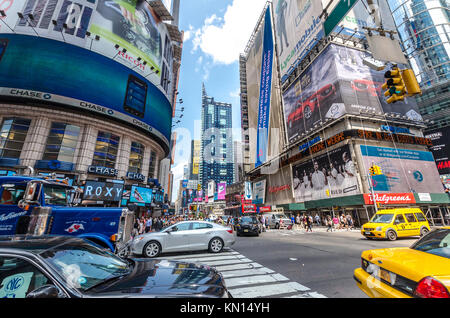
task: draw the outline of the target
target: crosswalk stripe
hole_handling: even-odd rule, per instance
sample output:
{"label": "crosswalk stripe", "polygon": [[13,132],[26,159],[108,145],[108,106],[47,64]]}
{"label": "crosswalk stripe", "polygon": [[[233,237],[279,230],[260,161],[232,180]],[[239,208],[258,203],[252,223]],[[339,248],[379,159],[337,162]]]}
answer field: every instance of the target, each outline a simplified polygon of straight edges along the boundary
{"label": "crosswalk stripe", "polygon": [[265,274],[267,275],[259,275],[244,277],[235,278],[231,278],[225,279],[225,283],[228,288],[231,288],[236,286],[249,285],[257,284],[270,283],[278,282],[283,281],[288,281],[289,279],[280,274],[275,274],[269,275]]}
{"label": "crosswalk stripe", "polygon": [[199,262],[204,263],[214,261],[226,261],[224,260],[233,261],[234,261],[246,258],[242,255],[231,255],[229,256],[222,256],[210,257],[196,258],[198,257],[192,258],[183,258],[183,261],[190,262]]}
{"label": "crosswalk stripe", "polygon": [[247,258],[242,258],[240,259],[236,258],[231,260],[211,261],[204,262],[202,261],[197,261],[202,264],[206,264],[213,267],[224,265],[240,264],[245,263],[250,263],[253,261]]}
{"label": "crosswalk stripe", "polygon": [[226,265],[220,266],[215,266],[215,267],[219,272],[226,271],[242,269],[250,269],[259,268],[263,267],[263,266],[257,263],[247,263],[245,264]]}
{"label": "crosswalk stripe", "polygon": [[[180,259],[182,260],[187,259],[186,256],[187,255],[183,255],[167,256],[163,255],[154,259],[168,259],[175,260]],[[224,256],[237,255],[241,255],[240,253],[236,252],[232,251],[234,252],[223,252],[216,255]],[[211,255],[215,255],[210,253],[206,253],[204,254],[200,254],[190,255],[192,259],[192,256],[195,256],[195,258],[211,257]]]}
{"label": "crosswalk stripe", "polygon": [[228,271],[222,272],[222,276],[226,279],[227,278],[238,277],[256,275],[262,275],[267,274],[274,273],[274,271],[265,267],[261,268],[258,268],[254,269],[244,270]]}
{"label": "crosswalk stripe", "polygon": [[271,296],[279,294],[283,294],[306,291],[310,290],[309,288],[302,285],[296,282],[287,282],[289,283],[275,284],[271,285],[257,286],[241,288],[230,288],[229,293],[235,298],[249,298],[264,297]]}

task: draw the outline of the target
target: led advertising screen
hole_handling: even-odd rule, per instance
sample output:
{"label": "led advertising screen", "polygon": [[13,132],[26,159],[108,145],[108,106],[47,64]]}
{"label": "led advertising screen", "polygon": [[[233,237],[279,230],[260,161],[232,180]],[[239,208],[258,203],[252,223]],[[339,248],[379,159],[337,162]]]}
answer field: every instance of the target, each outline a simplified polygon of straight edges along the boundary
{"label": "led advertising screen", "polygon": [[315,157],[310,161],[297,165],[292,165],[293,182],[292,186],[295,202],[304,202],[312,200],[316,200],[341,197],[351,195],[360,194],[355,166],[350,154],[350,147],[346,145]]}
{"label": "led advertising screen", "polygon": [[98,201],[117,202],[121,201],[122,194],[124,185],[120,183],[109,183],[101,182],[87,181],[84,187],[83,194],[83,200]]}
{"label": "led advertising screen", "polygon": [[168,150],[171,131],[172,109],[169,101],[163,93],[146,79],[123,65],[101,55],[79,47],[52,40],[23,35],[0,34],[0,39],[8,43],[0,63],[0,95],[10,98],[27,100],[31,99],[46,103],[62,105],[83,111],[88,111],[104,118],[118,120],[143,130],[159,140],[161,145]]}
{"label": "led advertising screen", "polygon": [[450,147],[449,149],[450,141],[450,128],[445,128],[428,131],[425,137],[432,140],[433,145],[430,149],[434,157],[437,167],[438,171],[440,175],[450,174]]}
{"label": "led advertising screen", "polygon": [[336,119],[346,114],[358,115],[362,112],[389,113],[395,115],[400,119],[406,119],[419,121],[423,119],[419,113],[417,104],[414,98],[409,98],[404,101],[393,104],[387,104],[382,87],[385,80],[384,75],[385,71],[375,71],[363,64],[363,58],[367,55],[364,52],[336,45],[329,45],[283,94],[287,137],[290,143],[295,138],[315,129],[328,120]]}
{"label": "led advertising screen", "polygon": [[360,146],[363,159],[364,168],[367,172],[372,164],[379,166],[382,171],[382,175],[373,176],[374,191],[384,193],[443,193],[444,189],[441,182],[432,153],[423,151],[369,146],[362,145]]}
{"label": "led advertising screen", "polygon": [[131,190],[129,202],[132,203],[137,203],[141,205],[149,204],[152,203],[153,195],[153,191],[152,189],[133,186]]}
{"label": "led advertising screen", "polygon": [[0,8],[5,11],[6,16],[2,18],[4,23],[0,23],[0,33],[24,34],[44,38],[48,38],[91,50],[122,63],[142,75],[149,76],[152,83],[159,84],[164,87],[166,93],[170,96],[165,78],[172,81],[172,51],[170,37],[165,23],[161,21],[152,7],[145,0],[7,0]]}

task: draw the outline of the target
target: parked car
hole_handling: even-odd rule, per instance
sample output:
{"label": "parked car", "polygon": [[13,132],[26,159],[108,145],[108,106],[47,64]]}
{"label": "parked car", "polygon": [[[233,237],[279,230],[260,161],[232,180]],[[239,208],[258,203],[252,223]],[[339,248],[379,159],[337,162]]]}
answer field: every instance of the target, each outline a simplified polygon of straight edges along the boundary
{"label": "parked car", "polygon": [[213,298],[230,297],[224,283],[222,275],[212,268],[197,264],[159,260],[135,259],[121,259],[108,250],[85,239],[65,236],[41,236],[37,237],[17,236],[2,236],[0,240],[0,298],[64,298],[105,297],[114,298],[118,297],[181,298],[193,297],[204,298]]}
{"label": "parked car", "polygon": [[192,251],[199,250],[207,250],[212,253],[220,253],[224,247],[231,247],[235,242],[235,236],[232,228],[210,222],[202,221],[185,221],[177,223],[158,232],[151,232],[135,237],[131,244],[131,252],[135,254],[151,258],[159,256],[161,253],[172,252]]}
{"label": "parked car", "polygon": [[372,217],[370,221],[362,226],[361,231],[362,235],[369,239],[378,238],[387,239],[393,241],[399,237],[418,236],[422,236],[430,231],[430,226],[423,212],[418,208],[401,208],[399,209],[394,209],[380,210]]}
{"label": "parked car", "polygon": [[354,278],[359,288],[370,297],[375,298],[409,298],[413,297],[428,298],[450,298],[450,227],[445,227],[430,232],[414,243],[411,247],[391,248],[380,249],[364,251],[361,256],[361,268],[357,268],[354,272]]}
{"label": "parked car", "polygon": [[236,230],[237,236],[245,235],[249,235],[250,234],[258,236],[261,232],[261,228],[260,223],[256,217],[254,216],[243,216],[239,221],[236,227]]}
{"label": "parked car", "polygon": [[273,228],[278,229],[280,228],[280,220],[282,220],[284,225],[288,226],[293,224],[292,223],[292,222],[290,218],[289,218],[285,215],[281,213],[269,213],[264,215],[266,216],[264,217],[268,218],[268,222],[269,228]]}

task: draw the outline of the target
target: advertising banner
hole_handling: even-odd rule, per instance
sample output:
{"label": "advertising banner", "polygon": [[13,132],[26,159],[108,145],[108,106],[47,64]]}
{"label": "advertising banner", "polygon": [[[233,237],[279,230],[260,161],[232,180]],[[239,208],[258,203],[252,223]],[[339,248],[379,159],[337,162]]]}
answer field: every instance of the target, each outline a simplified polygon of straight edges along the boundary
{"label": "advertising banner", "polygon": [[119,183],[108,183],[102,182],[86,181],[86,183],[83,192],[83,200],[98,201],[117,202],[121,201],[122,194],[124,185]]}
{"label": "advertising banner", "polygon": [[216,186],[215,181],[212,181],[208,182],[208,184],[207,193],[208,197],[213,197],[216,189],[215,190]]}
{"label": "advertising banner", "polygon": [[145,188],[133,186],[131,190],[130,198],[129,202],[134,203],[147,204],[151,204],[153,199],[153,190],[148,188]]}
{"label": "advertising banner", "polygon": [[389,113],[400,119],[421,121],[422,117],[419,113],[417,104],[414,99],[410,99],[390,105],[386,101],[382,87],[385,80],[384,75],[385,71],[375,71],[363,64],[363,59],[367,54],[361,51],[331,44],[313,62],[283,94],[287,139],[291,142],[298,136],[318,128],[324,122],[331,119],[336,119],[346,114],[359,115],[363,112],[371,112],[376,114]]}
{"label": "advertising banner", "polygon": [[324,37],[324,33],[321,20],[319,17],[323,10],[321,1],[313,0],[273,0],[276,38],[279,50],[278,51],[279,56],[282,82],[283,83],[308,53],[310,49],[316,45],[318,41]]}
{"label": "advertising banner", "polygon": [[252,200],[253,196],[252,195],[252,186],[251,182],[247,181],[244,184],[244,200]]}
{"label": "advertising banner", "polygon": [[434,160],[432,153],[423,151],[369,146],[362,145],[360,146],[363,159],[363,163],[367,172],[372,164],[379,166],[382,171],[382,175],[378,175],[373,177],[374,192],[399,193],[443,193],[444,191]]}
{"label": "advertising banner", "polygon": [[437,130],[428,131],[425,137],[432,140],[433,145],[430,149],[434,157],[437,167],[439,174],[441,175],[450,174],[450,147],[449,149],[450,141],[450,128],[446,127],[446,128],[437,129]]}
{"label": "advertising banner", "polygon": [[0,60],[0,94],[10,99],[29,100],[35,100],[47,104],[62,104],[84,112],[88,111],[106,119],[112,119],[127,123],[137,128],[145,130],[149,134],[159,139],[162,146],[168,150],[171,131],[172,109],[169,100],[159,89],[145,78],[123,65],[96,53],[57,41],[29,36],[10,34],[0,34],[0,43],[4,43],[5,48]]}
{"label": "advertising banner", "polygon": [[[151,83],[162,85],[168,94],[168,86],[162,82],[164,76],[172,81],[172,53],[171,42],[166,25],[159,19],[155,11],[146,1],[138,0],[19,0],[3,0],[0,4],[6,15],[2,20],[7,23],[1,23],[0,33],[9,33],[22,34],[55,40],[78,46],[96,52],[121,63],[145,76],[151,75]],[[23,18],[19,17],[17,13],[22,13]]]}
{"label": "advertising banner", "polygon": [[218,186],[218,194],[217,199],[220,200],[225,200],[226,193],[227,183],[219,183]]}
{"label": "advertising banner", "polygon": [[261,180],[263,181],[260,181],[253,183],[253,198],[252,203],[255,204],[264,204],[265,202],[266,182],[266,180]]}
{"label": "advertising banner", "polygon": [[274,58],[274,47],[272,29],[272,24],[270,6],[266,9],[264,28],[263,50],[261,72],[261,76],[258,112],[257,139],[256,160],[255,168],[261,165],[266,161],[267,158],[270,114],[270,109],[272,85],[272,70]]}
{"label": "advertising banner", "polygon": [[293,180],[293,191],[295,202],[303,202],[307,201],[341,197],[358,194],[360,193],[355,166],[350,154],[350,147],[348,145],[332,150],[324,154],[315,157],[310,161],[298,165],[292,166]]}

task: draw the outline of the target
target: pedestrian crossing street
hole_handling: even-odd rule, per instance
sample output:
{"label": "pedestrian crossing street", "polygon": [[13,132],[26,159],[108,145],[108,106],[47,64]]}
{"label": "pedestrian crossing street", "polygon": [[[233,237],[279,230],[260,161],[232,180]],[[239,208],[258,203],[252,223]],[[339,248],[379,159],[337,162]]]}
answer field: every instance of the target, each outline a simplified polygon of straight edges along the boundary
{"label": "pedestrian crossing street", "polygon": [[212,254],[208,253],[202,254],[178,255],[174,256],[165,256],[158,258],[160,259],[198,263],[204,264],[215,268],[223,275],[227,289],[234,298],[255,298],[259,297],[276,298],[326,298],[326,297],[297,282],[291,281],[286,277],[253,261],[245,256],[231,249],[225,249],[221,254]]}

